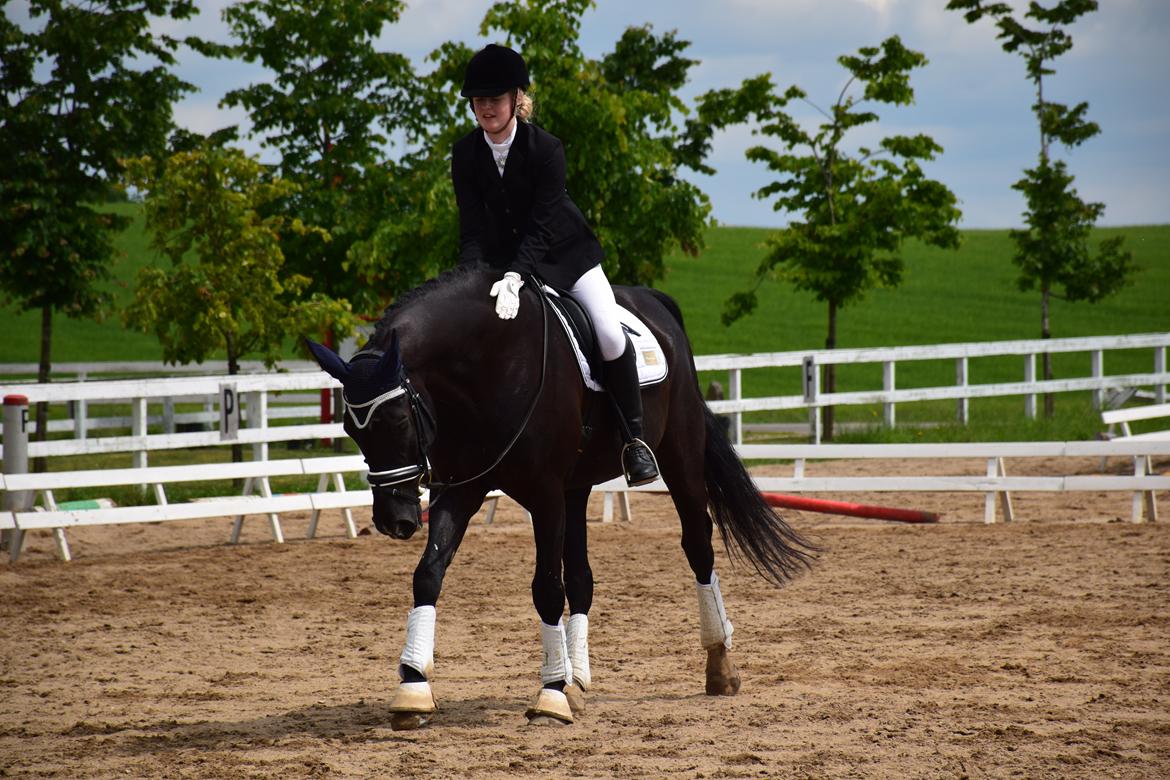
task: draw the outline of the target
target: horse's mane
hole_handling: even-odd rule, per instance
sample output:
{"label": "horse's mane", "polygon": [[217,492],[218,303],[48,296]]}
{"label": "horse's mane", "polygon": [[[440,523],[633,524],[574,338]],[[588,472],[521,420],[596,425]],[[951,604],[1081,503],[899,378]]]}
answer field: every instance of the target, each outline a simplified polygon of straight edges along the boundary
{"label": "horse's mane", "polygon": [[463,280],[483,272],[488,266],[482,263],[462,263],[447,270],[398,296],[391,304],[386,307],[375,326],[374,332],[369,341],[369,345],[379,345],[384,348],[388,339],[392,320],[398,312],[438,292],[457,285]]}

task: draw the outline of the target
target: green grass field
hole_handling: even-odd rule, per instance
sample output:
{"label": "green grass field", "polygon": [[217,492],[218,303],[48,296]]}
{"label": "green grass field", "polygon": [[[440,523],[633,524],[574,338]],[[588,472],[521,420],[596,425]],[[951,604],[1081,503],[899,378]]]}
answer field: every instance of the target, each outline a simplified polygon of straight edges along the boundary
{"label": "green grass field", "polygon": [[[1039,338],[1039,294],[1018,291],[1007,230],[964,231],[962,248],[954,252],[914,244],[907,246],[905,281],[898,289],[879,289],[839,314],[839,348]],[[680,302],[696,354],[769,352],[820,349],[825,340],[826,306],[782,283],[768,282],[761,289],[759,310],[728,328],[719,323],[724,301],[732,292],[746,287],[764,252],[765,228],[715,227],[707,233],[707,248],[698,258],[679,255],[668,258],[668,275],[658,285]],[[1098,304],[1054,302],[1051,317],[1054,337],[1089,336],[1170,330],[1170,308],[1165,304],[1170,286],[1170,225],[1101,229],[1098,238],[1122,233],[1140,269],[1132,284],[1116,296]],[[53,362],[161,359],[161,351],[153,336],[124,329],[116,313],[103,322],[54,319]],[[137,269],[157,260],[144,233],[139,205],[121,204],[111,207],[135,219],[118,241],[119,255],[110,289],[121,307],[130,298]],[[32,363],[38,359],[39,313],[19,314],[9,307],[0,309],[0,328],[11,335],[0,342],[0,362]],[[775,369],[747,372],[744,377],[745,395],[798,394],[798,372]],[[898,364],[897,387],[929,386],[954,381],[952,361]],[[1035,438],[1064,438],[1085,430],[1093,416],[1086,397],[1069,396],[1061,411],[1076,422],[1053,421],[1049,430],[1027,428]],[[1020,420],[1021,399],[996,399],[972,404],[973,428],[989,439],[1003,434],[984,428],[1006,418]],[[971,361],[970,382],[1019,381],[1024,376],[1021,358],[986,358]],[[954,418],[952,402],[899,406],[899,421],[946,422]],[[840,367],[839,390],[880,388],[880,365]],[[1148,349],[1109,354],[1107,373],[1150,370],[1152,362]],[[1056,376],[1088,373],[1088,355],[1055,357]],[[878,422],[879,409],[856,407],[839,411],[840,420]],[[804,414],[761,413],[752,420],[800,420]],[[208,365],[209,371],[223,370],[219,363]],[[963,436],[964,428],[945,435]],[[701,379],[724,379],[718,373]]]}
{"label": "green grass field", "polygon": [[[1011,257],[1013,247],[1005,231],[965,231],[962,249],[950,253],[912,243],[906,250],[907,269],[902,287],[874,291],[867,299],[839,313],[839,348],[1039,338],[1039,295],[1017,291]],[[764,228],[715,227],[707,233],[707,250],[696,258],[678,254],[668,259],[668,276],[657,285],[680,301],[696,354],[785,351],[821,348],[825,340],[825,305],[780,283],[768,282],[761,288],[758,312],[727,328],[718,321],[725,297],[747,285],[763,254]],[[1099,236],[1123,234],[1141,269],[1132,285],[1118,295],[1098,304],[1055,302],[1052,313],[1054,337],[1083,336],[1170,330],[1170,308],[1165,304],[1170,285],[1170,225],[1099,230]],[[120,305],[104,323],[54,317],[53,361],[159,360],[162,352],[153,336],[124,329],[117,313],[130,298],[137,269],[159,260],[148,246],[139,205],[127,203],[110,207],[135,219],[120,238],[111,291]],[[11,335],[0,342],[0,363],[35,362],[39,356],[39,313],[17,314],[12,306],[0,308],[0,330]]]}

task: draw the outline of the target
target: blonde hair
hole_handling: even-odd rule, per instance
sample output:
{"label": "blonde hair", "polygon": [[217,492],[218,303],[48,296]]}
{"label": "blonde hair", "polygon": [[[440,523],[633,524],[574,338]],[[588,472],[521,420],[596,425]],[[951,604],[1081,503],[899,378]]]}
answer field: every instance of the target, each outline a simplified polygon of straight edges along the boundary
{"label": "blonde hair", "polygon": [[516,88],[516,95],[515,114],[518,120],[526,122],[530,121],[535,109],[532,97],[526,93],[522,88]]}

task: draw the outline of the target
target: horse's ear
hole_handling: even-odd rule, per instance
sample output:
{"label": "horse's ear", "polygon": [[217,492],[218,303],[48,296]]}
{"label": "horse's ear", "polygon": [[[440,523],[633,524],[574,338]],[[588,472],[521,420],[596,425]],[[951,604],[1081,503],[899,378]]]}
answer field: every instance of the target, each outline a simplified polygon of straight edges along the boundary
{"label": "horse's ear", "polygon": [[348,379],[351,370],[349,364],[330,348],[306,338],[305,341],[309,349],[321,368],[329,374],[343,383]]}
{"label": "horse's ear", "polygon": [[390,345],[381,358],[376,374],[380,379],[397,384],[401,380],[402,366],[399,339],[396,330],[392,330],[391,335]]}

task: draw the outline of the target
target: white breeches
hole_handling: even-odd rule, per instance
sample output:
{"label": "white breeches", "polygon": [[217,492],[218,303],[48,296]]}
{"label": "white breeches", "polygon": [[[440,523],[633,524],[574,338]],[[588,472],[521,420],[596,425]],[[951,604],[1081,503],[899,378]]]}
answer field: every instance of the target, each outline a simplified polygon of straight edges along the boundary
{"label": "white breeches", "polygon": [[581,276],[569,291],[587,311],[594,325],[602,358],[606,362],[620,358],[626,348],[626,337],[620,322],[618,309],[611,286],[601,266],[597,265]]}

